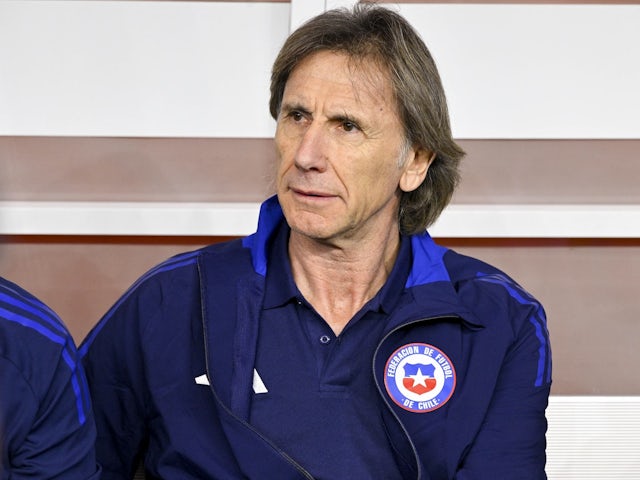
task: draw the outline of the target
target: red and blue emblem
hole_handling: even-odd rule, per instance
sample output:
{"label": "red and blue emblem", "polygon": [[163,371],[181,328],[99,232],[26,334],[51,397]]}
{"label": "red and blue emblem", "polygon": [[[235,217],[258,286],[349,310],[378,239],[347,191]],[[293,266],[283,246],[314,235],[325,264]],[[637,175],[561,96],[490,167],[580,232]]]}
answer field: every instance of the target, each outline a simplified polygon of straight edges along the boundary
{"label": "red and blue emblem", "polygon": [[391,354],[386,364],[384,381],[386,389],[392,400],[399,406],[408,411],[418,413],[426,413],[437,409],[444,405],[451,397],[455,389],[456,381],[456,375],[454,367],[450,360],[443,351],[431,345],[422,343],[411,343],[401,347]]}

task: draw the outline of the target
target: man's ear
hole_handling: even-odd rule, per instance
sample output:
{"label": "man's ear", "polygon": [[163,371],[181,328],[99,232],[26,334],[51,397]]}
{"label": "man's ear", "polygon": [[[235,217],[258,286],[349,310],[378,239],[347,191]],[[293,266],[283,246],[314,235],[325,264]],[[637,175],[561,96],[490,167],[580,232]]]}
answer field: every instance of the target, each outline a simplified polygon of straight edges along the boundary
{"label": "man's ear", "polygon": [[399,187],[402,191],[407,192],[413,191],[421,185],[425,178],[429,167],[437,156],[433,152],[420,148],[421,149],[412,150],[403,169],[403,173],[399,182]]}

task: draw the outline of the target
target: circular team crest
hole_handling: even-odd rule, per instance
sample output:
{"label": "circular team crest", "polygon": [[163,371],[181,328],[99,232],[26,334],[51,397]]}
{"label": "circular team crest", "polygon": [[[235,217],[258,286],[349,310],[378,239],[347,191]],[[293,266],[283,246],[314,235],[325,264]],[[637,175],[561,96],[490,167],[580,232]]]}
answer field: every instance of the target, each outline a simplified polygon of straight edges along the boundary
{"label": "circular team crest", "polygon": [[456,375],[453,365],[447,356],[439,349],[431,345],[422,343],[411,343],[401,347],[391,354],[386,364],[384,378],[386,390],[394,402],[403,409],[417,413],[426,413],[437,409],[444,405],[451,397],[454,391],[456,383]]}

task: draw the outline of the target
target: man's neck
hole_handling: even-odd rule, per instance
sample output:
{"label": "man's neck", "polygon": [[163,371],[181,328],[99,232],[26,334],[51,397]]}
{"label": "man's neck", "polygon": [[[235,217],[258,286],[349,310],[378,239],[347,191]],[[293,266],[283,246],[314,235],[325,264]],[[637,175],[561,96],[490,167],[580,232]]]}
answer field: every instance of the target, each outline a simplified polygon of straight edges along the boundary
{"label": "man's neck", "polygon": [[339,335],[351,318],[370,300],[374,297],[386,281],[395,263],[399,249],[400,241],[398,232],[391,230],[387,238],[378,238],[374,241],[353,243],[345,242],[339,246],[325,242],[320,242],[299,235],[292,231],[288,248],[294,280],[298,288],[305,298],[331,327],[335,334]]}

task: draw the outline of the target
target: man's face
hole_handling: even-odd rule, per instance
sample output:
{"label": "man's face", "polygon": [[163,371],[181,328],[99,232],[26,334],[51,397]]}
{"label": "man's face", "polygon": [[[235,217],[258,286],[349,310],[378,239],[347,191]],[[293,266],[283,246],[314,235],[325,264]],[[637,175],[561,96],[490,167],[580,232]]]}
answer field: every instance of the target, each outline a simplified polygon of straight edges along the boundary
{"label": "man's face", "polygon": [[334,242],[343,239],[359,240],[388,234],[389,229],[396,228],[400,194],[399,185],[406,190],[413,190],[417,185],[405,189],[407,171],[415,162],[416,152],[411,148],[404,148],[405,138],[389,80],[374,63],[366,61],[353,64],[345,54],[322,51],[305,58],[293,71],[285,85],[275,138],[278,158],[276,185],[278,197],[288,222],[294,232],[315,240]]}

